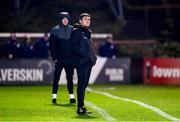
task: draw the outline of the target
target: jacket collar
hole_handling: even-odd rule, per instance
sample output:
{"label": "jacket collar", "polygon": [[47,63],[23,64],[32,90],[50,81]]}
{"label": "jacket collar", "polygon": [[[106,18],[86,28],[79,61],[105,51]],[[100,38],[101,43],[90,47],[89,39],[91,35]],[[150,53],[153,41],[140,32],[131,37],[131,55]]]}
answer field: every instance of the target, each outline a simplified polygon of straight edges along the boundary
{"label": "jacket collar", "polygon": [[78,23],[77,23],[72,27],[75,28],[82,29],[83,30],[91,32],[90,29],[87,28],[82,26]]}

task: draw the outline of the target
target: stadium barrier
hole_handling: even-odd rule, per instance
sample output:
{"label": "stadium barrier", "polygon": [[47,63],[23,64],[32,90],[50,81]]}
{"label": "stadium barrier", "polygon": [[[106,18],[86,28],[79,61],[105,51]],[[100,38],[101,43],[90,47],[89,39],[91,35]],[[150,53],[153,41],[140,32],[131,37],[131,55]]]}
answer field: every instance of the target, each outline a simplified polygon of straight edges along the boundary
{"label": "stadium barrier", "polygon": [[[131,59],[129,58],[122,58],[112,59],[102,58],[98,58],[97,63],[93,69],[92,72],[92,77],[90,77],[96,80],[94,80],[96,84],[108,84],[106,83],[115,84],[126,83],[130,83],[130,67]],[[91,79],[90,80],[91,82]]]}
{"label": "stadium barrier", "polygon": [[11,59],[13,60],[5,59],[1,59],[0,62],[0,84],[50,84],[52,80],[53,74],[53,66],[50,60],[46,60],[30,59]]}
{"label": "stadium barrier", "polygon": [[[96,65],[93,67],[92,72],[90,79],[90,84],[123,84],[140,83],[149,84],[172,84],[176,85],[180,84],[180,59],[176,58],[148,58],[140,59],[122,58],[110,59],[99,57],[98,58]],[[0,84],[52,84],[54,66],[51,60],[31,59],[0,59]],[[67,84],[66,75],[63,69],[60,80],[60,84]],[[77,84],[77,74],[75,69],[74,78],[74,83]]]}
{"label": "stadium barrier", "polygon": [[177,85],[179,84],[180,86],[180,59],[178,58],[144,58],[144,83],[147,84],[164,84]]}
{"label": "stadium barrier", "polygon": [[[0,84],[50,84],[52,83],[54,67],[52,61],[50,60],[30,59],[1,59],[0,62]],[[133,70],[133,72],[138,72],[140,69],[136,62],[133,64],[132,61],[135,61],[129,58],[108,59],[107,58],[98,57],[97,64],[93,67],[92,72],[90,79],[90,84],[118,84],[131,83],[138,80],[137,73],[134,74],[130,71]],[[66,75],[63,69],[59,84],[65,84],[67,83],[66,79]],[[75,70],[73,79],[75,84],[77,84],[77,74],[76,70]],[[130,64],[136,65],[135,67],[134,67]],[[140,77],[142,77],[141,75],[140,73]]]}
{"label": "stadium barrier", "polygon": [[143,58],[131,58],[131,66],[130,73],[131,83],[136,84],[137,84],[141,83],[142,85],[143,81],[143,60],[144,62]]}
{"label": "stadium barrier", "polygon": [[[31,38],[40,38],[44,36],[44,33],[33,33],[27,32],[29,33],[24,32],[22,33],[16,33],[16,37],[19,38],[23,38],[27,36]],[[92,36],[92,38],[99,39],[104,39],[108,37],[109,36],[113,37],[112,36],[112,34],[110,33],[93,33]],[[7,32],[3,33],[0,33],[0,38],[9,38],[11,35],[11,33]],[[47,34],[50,35],[50,33]]]}

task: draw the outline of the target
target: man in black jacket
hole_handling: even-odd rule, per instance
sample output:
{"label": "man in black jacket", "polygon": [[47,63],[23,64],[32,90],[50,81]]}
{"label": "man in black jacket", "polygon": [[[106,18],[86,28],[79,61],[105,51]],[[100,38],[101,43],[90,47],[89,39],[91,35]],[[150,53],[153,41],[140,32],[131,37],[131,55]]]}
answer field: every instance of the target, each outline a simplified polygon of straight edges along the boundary
{"label": "man in black jacket", "polygon": [[88,85],[89,80],[91,72],[92,66],[95,65],[97,59],[94,53],[94,48],[93,43],[91,39],[91,32],[88,28],[90,25],[90,15],[86,13],[82,13],[84,14],[81,14],[79,20],[79,24],[75,24],[71,35],[71,39],[72,39],[74,44],[73,48],[75,63],[75,67],[77,71],[78,77],[78,86],[77,91],[78,107],[77,112],[79,115],[88,114],[92,112],[87,111],[87,110],[84,105],[85,91],[85,90]]}
{"label": "man in black jacket", "polygon": [[72,59],[73,54],[72,53],[72,46],[73,46],[70,38],[71,36],[72,28],[73,28],[70,24],[69,26],[69,21],[70,17],[68,12],[62,12],[59,14],[60,20],[60,24],[56,26],[51,30],[50,35],[49,43],[51,55],[53,59],[55,64],[54,75],[53,83],[52,98],[52,102],[55,103],[56,103],[58,87],[60,76],[61,73],[63,68],[65,69],[67,81],[67,85],[70,98],[70,103],[76,103],[73,92],[73,80],[74,66],[74,62]]}

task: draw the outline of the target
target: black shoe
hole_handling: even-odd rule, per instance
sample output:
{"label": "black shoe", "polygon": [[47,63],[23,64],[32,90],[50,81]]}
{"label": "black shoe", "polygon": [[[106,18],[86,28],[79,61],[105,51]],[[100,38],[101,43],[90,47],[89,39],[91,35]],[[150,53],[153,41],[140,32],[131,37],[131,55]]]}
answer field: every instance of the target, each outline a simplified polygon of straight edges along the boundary
{"label": "black shoe", "polygon": [[85,114],[92,114],[92,112],[88,111],[86,108],[86,107],[81,108],[87,113]]}
{"label": "black shoe", "polygon": [[80,115],[86,115],[91,114],[93,113],[89,111],[84,107],[80,107],[82,108],[78,108],[77,113]]}
{"label": "black shoe", "polygon": [[54,97],[52,100],[53,105],[54,104],[56,104],[56,99]]}
{"label": "black shoe", "polygon": [[72,104],[76,103],[76,99],[75,98],[71,98],[73,99],[70,99],[70,103],[74,103]]}

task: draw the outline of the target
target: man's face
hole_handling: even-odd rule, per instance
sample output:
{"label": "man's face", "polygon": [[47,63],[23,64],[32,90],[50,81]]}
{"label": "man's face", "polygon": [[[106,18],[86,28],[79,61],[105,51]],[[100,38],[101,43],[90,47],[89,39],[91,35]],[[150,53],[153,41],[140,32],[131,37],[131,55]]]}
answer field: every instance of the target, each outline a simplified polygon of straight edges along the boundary
{"label": "man's face", "polygon": [[27,36],[26,39],[26,43],[29,43],[27,44],[31,43],[31,37]]}
{"label": "man's face", "polygon": [[62,23],[64,26],[68,25],[69,21],[67,17],[65,17],[62,19]]}
{"label": "man's face", "polygon": [[16,34],[14,33],[11,34],[11,39],[14,40],[16,40]]}
{"label": "man's face", "polygon": [[88,16],[84,16],[83,18],[79,20],[80,24],[85,27],[89,27],[90,26],[91,18]]}
{"label": "man's face", "polygon": [[45,41],[48,41],[49,38],[48,35],[45,35],[44,38]]}

